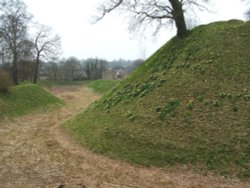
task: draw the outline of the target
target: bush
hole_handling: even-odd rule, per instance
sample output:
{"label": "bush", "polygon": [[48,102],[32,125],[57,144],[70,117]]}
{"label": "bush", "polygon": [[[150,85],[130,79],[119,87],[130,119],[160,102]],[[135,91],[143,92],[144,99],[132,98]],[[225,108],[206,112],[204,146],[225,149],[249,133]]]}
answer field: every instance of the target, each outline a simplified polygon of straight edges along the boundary
{"label": "bush", "polygon": [[0,70],[0,91],[7,92],[8,92],[9,88],[12,84],[10,77],[10,76],[7,72]]}

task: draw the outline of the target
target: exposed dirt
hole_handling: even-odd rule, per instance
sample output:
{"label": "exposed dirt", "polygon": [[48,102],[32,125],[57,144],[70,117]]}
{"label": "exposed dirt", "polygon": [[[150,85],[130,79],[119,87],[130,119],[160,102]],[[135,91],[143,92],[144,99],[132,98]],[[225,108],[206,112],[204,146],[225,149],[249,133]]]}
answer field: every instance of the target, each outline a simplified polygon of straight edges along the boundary
{"label": "exposed dirt", "polygon": [[250,182],[241,182],[236,179],[227,179],[210,175],[201,175],[185,171],[165,171],[155,168],[148,168],[136,167],[120,161],[115,161],[103,156],[95,154],[88,150],[74,143],[74,141],[63,132],[60,126],[63,122],[88,106],[88,105],[99,97],[87,88],[75,87],[51,88],[52,92],[67,102],[65,107],[57,111],[44,114],[34,114],[10,120],[0,121],[0,187],[3,188],[48,188],[90,188],[94,187],[107,188],[149,188],[166,187],[173,188],[177,187],[181,188],[186,187],[197,187],[201,188],[206,187],[217,188],[221,187],[226,188],[234,188],[238,187],[245,188],[250,187]]}

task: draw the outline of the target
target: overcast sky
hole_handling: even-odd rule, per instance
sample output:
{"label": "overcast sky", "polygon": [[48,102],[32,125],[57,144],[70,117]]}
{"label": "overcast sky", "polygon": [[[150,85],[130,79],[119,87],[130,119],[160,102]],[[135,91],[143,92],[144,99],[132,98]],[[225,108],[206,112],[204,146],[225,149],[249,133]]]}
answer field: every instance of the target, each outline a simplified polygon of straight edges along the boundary
{"label": "overcast sky", "polygon": [[[170,39],[175,33],[174,29],[166,29],[159,34],[157,38],[154,38],[150,35],[142,37],[135,37],[133,33],[129,33],[127,27],[128,27],[127,23],[122,15],[112,14],[106,17],[96,24],[91,24],[90,21],[96,14],[96,7],[104,0],[23,0],[28,7],[29,12],[33,14],[35,20],[42,24],[48,25],[61,37],[62,43],[63,57],[75,56],[80,59],[85,59],[91,57],[103,58],[108,60],[119,59],[119,58],[128,59],[146,58],[152,54],[156,50]],[[210,9],[214,11],[210,13],[206,12],[199,13],[199,19],[197,23],[203,24],[219,20],[240,19],[244,19],[243,12],[247,9],[241,1],[242,0],[213,0],[217,3],[211,3]]]}

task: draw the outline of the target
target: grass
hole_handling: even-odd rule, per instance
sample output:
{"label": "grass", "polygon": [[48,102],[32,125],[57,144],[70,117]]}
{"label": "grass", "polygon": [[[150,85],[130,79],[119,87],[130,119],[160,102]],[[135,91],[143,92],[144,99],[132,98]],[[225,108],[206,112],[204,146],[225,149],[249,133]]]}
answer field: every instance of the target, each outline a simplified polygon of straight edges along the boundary
{"label": "grass", "polygon": [[79,86],[84,85],[90,81],[79,81],[63,80],[42,80],[44,81],[40,81],[39,80],[38,85],[49,88],[51,87],[58,86]]}
{"label": "grass", "polygon": [[105,94],[106,93],[119,84],[120,81],[118,80],[95,80],[97,81],[92,81],[87,84],[88,87],[92,89],[96,92],[101,94]]}
{"label": "grass", "polygon": [[39,85],[43,87],[50,88],[56,86],[86,86],[92,89],[96,92],[101,94],[105,94],[106,93],[116,86],[121,81],[117,80],[100,80],[90,81],[92,80],[84,81],[76,81],[62,80],[58,81],[52,80],[42,80],[44,81],[39,81],[38,84]]}
{"label": "grass", "polygon": [[39,86],[32,84],[26,84],[22,85],[11,87],[9,92],[7,93],[0,93],[0,119],[12,117],[15,117],[27,114],[35,111],[36,112],[41,112],[45,111],[49,109],[49,107],[56,107],[60,106],[64,104],[61,100],[57,98],[50,93]]}
{"label": "grass", "polygon": [[226,22],[221,22],[200,26],[192,30],[188,38],[184,39],[173,38],[148,59],[133,73],[110,92],[89,107],[86,111],[79,114],[63,126],[81,143],[98,153],[104,154],[114,158],[118,158],[136,164],[148,166],[169,167],[188,165],[191,169],[206,173],[208,171],[230,177],[250,178],[250,75],[250,52],[250,22],[233,20]]}

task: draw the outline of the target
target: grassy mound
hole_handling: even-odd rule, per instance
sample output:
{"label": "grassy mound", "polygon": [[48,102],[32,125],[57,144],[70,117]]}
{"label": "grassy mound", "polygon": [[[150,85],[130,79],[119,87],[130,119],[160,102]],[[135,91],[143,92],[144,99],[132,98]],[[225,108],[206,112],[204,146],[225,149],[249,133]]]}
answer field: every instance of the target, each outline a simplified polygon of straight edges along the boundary
{"label": "grassy mound", "polygon": [[38,84],[39,85],[43,87],[50,88],[56,86],[78,86],[85,85],[85,84],[89,82],[87,81],[79,81],[63,80],[41,80],[43,81],[39,81]]}
{"label": "grassy mound", "polygon": [[101,94],[105,94],[106,93],[116,86],[117,86],[120,81],[118,80],[97,80],[95,81],[91,81],[88,85],[88,87],[92,89],[96,92]]}
{"label": "grassy mound", "polygon": [[36,85],[30,84],[24,84],[26,85],[22,85],[11,87],[9,93],[1,93],[0,91],[0,119],[4,118],[5,117],[13,117],[27,114],[28,113],[32,112],[35,110],[44,110],[50,105],[56,106],[61,105],[64,103],[59,99],[54,96],[47,91]]}
{"label": "grassy mound", "polygon": [[168,42],[134,72],[130,77],[123,81],[114,89],[98,101],[89,107],[87,111],[81,113],[64,125],[77,140],[97,152],[138,164],[149,166],[153,165],[163,167],[179,165],[187,165],[197,170],[205,171],[209,170],[215,173],[250,178],[250,52],[250,23],[234,20],[226,22],[219,22],[197,27],[190,32],[190,36],[185,39],[174,38]]}

